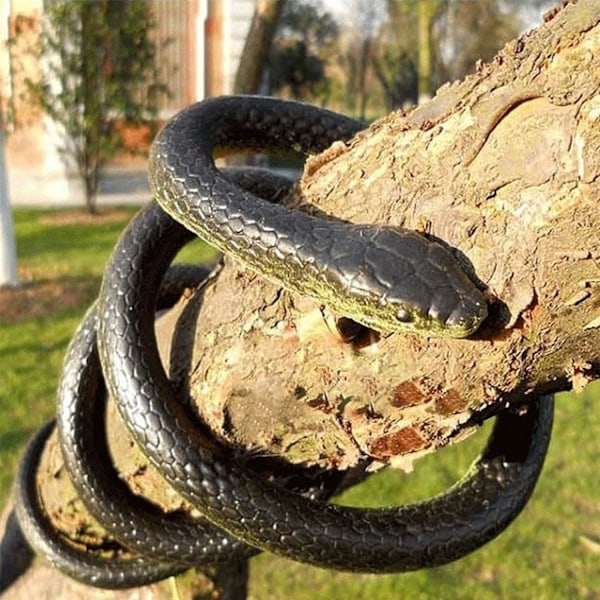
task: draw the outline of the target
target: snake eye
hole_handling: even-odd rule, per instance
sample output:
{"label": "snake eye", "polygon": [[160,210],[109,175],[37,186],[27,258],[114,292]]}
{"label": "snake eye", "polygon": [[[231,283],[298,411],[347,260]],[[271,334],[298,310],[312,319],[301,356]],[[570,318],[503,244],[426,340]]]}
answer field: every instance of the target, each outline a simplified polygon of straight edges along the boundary
{"label": "snake eye", "polygon": [[413,321],[413,317],[411,313],[405,309],[398,309],[396,313],[396,318],[399,322],[407,324],[407,323],[411,323]]}

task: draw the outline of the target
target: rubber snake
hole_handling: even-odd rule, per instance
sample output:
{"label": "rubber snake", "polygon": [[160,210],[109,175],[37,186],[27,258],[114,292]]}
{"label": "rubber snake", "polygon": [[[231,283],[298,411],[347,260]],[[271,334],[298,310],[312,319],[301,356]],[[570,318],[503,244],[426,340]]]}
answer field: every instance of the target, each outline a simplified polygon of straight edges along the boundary
{"label": "rubber snake", "polygon": [[[176,249],[167,248],[162,237],[125,236],[106,271],[99,298],[98,347],[108,388],[132,436],[168,482],[209,520],[253,546],[313,564],[340,569],[377,572],[399,571],[446,563],[483,544],[512,520],[533,488],[545,452],[550,424],[544,407],[524,437],[528,447],[511,468],[495,453],[490,461],[485,453],[464,481],[440,497],[418,505],[369,511],[310,501],[248,473],[235,462],[214,454],[194,424],[194,419],[178,401],[159,362],[151,322],[158,285]],[[267,260],[267,277],[279,278],[276,262],[292,264],[291,270],[304,281],[297,290],[311,294],[321,276],[305,278],[298,272],[329,273],[335,289],[337,271],[341,287],[351,287],[353,269],[362,264],[360,281],[379,285],[387,291],[385,307],[395,304],[386,322],[422,328],[436,322],[429,331],[466,333],[485,315],[485,300],[446,249],[413,232],[393,232],[398,248],[387,237],[379,238],[380,228],[360,227],[337,221],[323,222],[266,202],[240,189],[214,167],[213,148],[227,146],[311,152],[354,134],[360,125],[344,117],[298,103],[269,99],[228,97],[199,103],[177,115],[160,133],[150,153],[150,183],[158,203],[188,228],[257,269]],[[372,256],[382,257],[384,247],[392,250],[386,264],[397,266],[404,276],[397,285],[387,269],[380,271]],[[357,313],[356,297],[355,293],[351,311],[344,312],[345,300],[335,306],[342,314],[366,323],[382,322],[369,314],[364,320]],[[510,453],[501,418],[494,448]]]}
{"label": "rubber snake", "polygon": [[206,100],[183,111],[167,124],[152,145],[149,164],[150,185],[154,196],[166,212],[205,240],[266,277],[296,292],[314,297],[328,305],[339,314],[379,331],[411,330],[427,334],[465,337],[477,329],[488,313],[484,295],[472,282],[449,250],[411,230],[358,224],[332,219],[327,220],[275,204],[270,204],[232,184],[214,166],[213,153],[216,148],[267,149],[271,152],[298,152],[306,154],[323,150],[337,140],[347,140],[364,126],[359,122],[314,106],[270,98],[237,96]]}
{"label": "rubber snake", "polygon": [[[45,442],[53,430],[54,421],[40,429],[29,445],[21,464],[17,482],[17,512],[22,528],[32,547],[66,575],[88,585],[112,589],[145,585],[178,573],[194,565],[209,564],[252,556],[259,551],[240,542],[204,521],[192,518],[185,512],[165,513],[156,506],[131,492],[112,465],[104,428],[106,392],[96,347],[96,304],[90,309],[74,334],[66,354],[57,396],[57,422],[64,465],[79,497],[96,520],[123,545],[117,556],[88,552],[75,546],[54,530],[44,511],[36,490],[36,474]],[[206,268],[176,265],[170,267],[162,283],[156,310],[160,311],[174,304],[183,290],[198,286],[210,274]],[[241,185],[273,200],[288,191],[291,182],[270,172],[256,169],[228,169],[228,176]],[[337,487],[340,473],[296,473],[291,469],[287,476],[295,490],[326,499]],[[145,210],[155,214],[156,231],[146,227],[137,234],[152,236],[161,231],[161,225],[169,226],[170,238],[167,243],[182,246],[194,238],[193,234],[175,223],[154,204]],[[121,556],[123,549],[134,551],[138,556]]]}
{"label": "rubber snake", "polygon": [[[442,495],[417,505],[366,511],[329,504],[314,498],[309,499],[256,477],[220,453],[217,455],[195,426],[194,418],[176,398],[160,363],[152,325],[160,281],[181,244],[180,227],[152,205],[140,213],[125,232],[106,271],[97,307],[99,352],[109,392],[117,399],[117,406],[137,442],[167,480],[210,521],[256,548],[268,549],[292,558],[331,568],[371,572],[403,571],[451,562],[493,538],[517,516],[531,494],[544,461],[552,423],[552,399],[542,399],[532,403],[525,415],[504,412],[498,418],[488,446],[463,480]],[[254,210],[264,209],[266,205],[239,188],[213,167],[212,145],[222,145],[229,135],[241,127],[230,115],[214,120],[220,100],[205,103],[209,107],[201,120],[184,136],[184,144],[191,144],[187,137],[201,140],[193,155],[189,146],[182,150],[189,173],[195,174],[190,194],[217,221],[243,219],[246,232],[253,218],[243,212],[244,201],[255,202]],[[410,298],[395,291],[385,302],[394,305],[387,318],[404,327],[410,322],[416,328],[426,329],[433,319],[440,322],[429,330],[446,335],[448,327],[463,336],[476,320],[481,320],[485,304],[465,275],[460,276],[452,307],[442,306],[431,291],[436,282],[429,280]],[[447,249],[418,235],[399,232],[398,237],[421,238],[427,243],[415,242],[417,248],[441,248],[442,288],[454,285],[449,274],[455,271],[456,263]],[[265,114],[250,120],[258,129],[236,136],[236,144],[253,147],[269,142],[258,124],[270,121]],[[308,128],[318,132],[319,140],[344,137],[345,126],[349,135],[357,125],[336,126],[336,115],[325,113],[329,138],[314,123]],[[314,140],[290,133],[295,123],[287,122],[288,147],[321,148]],[[162,193],[171,188],[181,191],[183,185],[174,175],[171,182],[165,174],[155,176]],[[338,280],[350,281],[347,261],[334,261],[339,266]],[[367,260],[372,282],[388,282]],[[374,228],[358,236],[377,243],[381,241]],[[252,110],[278,113],[278,107],[268,102]],[[253,228],[268,231],[268,221],[258,217]],[[223,99],[224,113],[236,106],[237,99]],[[316,256],[325,257],[324,240],[314,246]],[[197,120],[202,104],[186,112]],[[479,310],[477,318],[465,317],[467,309]],[[171,147],[162,136],[157,141],[157,147]],[[163,160],[155,147],[152,162]],[[375,321],[369,316],[361,321],[372,326]],[[238,109],[236,115],[246,123],[249,121]],[[320,225],[312,220],[305,232]],[[236,218],[235,203],[241,211]]]}

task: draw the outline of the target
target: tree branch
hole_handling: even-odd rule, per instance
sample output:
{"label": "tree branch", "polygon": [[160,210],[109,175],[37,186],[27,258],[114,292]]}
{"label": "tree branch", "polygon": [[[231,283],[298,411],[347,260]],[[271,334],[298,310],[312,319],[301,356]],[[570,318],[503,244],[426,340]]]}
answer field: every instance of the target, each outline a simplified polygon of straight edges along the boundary
{"label": "tree branch", "polygon": [[490,292],[492,316],[475,338],[467,340],[431,339],[409,335],[377,336],[361,347],[341,341],[328,312],[309,300],[292,296],[227,262],[218,280],[206,291],[198,315],[196,339],[191,360],[190,388],[201,417],[219,434],[234,443],[283,454],[292,461],[348,467],[364,456],[403,463],[466,434],[473,425],[473,413],[535,394],[578,386],[594,376],[599,363],[598,301],[600,297],[597,219],[600,143],[597,127],[600,83],[600,13],[595,2],[582,1],[563,10],[536,31],[508,44],[494,61],[460,83],[444,87],[431,102],[407,114],[398,112],[380,120],[346,148],[342,143],[308,162],[296,201],[313,205],[342,219],[428,230],[463,253]]}

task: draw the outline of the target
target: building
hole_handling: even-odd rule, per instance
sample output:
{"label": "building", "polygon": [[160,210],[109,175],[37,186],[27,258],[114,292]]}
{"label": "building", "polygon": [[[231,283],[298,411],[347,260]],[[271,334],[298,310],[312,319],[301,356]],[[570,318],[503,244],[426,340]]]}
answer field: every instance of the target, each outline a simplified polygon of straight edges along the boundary
{"label": "building", "polygon": [[[45,0],[0,0],[0,93],[4,115],[9,107],[18,126],[10,129],[7,145],[7,156],[10,196],[14,204],[40,203],[55,203],[80,204],[83,198],[81,185],[72,168],[65,164],[57,150],[58,138],[57,128],[38,110],[33,108],[24,100],[25,78],[39,68],[18,44],[6,44],[17,31],[32,40],[39,31]],[[185,106],[205,97],[232,92],[234,78],[254,11],[254,0],[147,0],[155,14],[157,23],[156,35],[160,39],[169,39],[165,57],[162,79],[168,83],[173,96],[164,100],[160,114],[162,120],[167,118]]]}

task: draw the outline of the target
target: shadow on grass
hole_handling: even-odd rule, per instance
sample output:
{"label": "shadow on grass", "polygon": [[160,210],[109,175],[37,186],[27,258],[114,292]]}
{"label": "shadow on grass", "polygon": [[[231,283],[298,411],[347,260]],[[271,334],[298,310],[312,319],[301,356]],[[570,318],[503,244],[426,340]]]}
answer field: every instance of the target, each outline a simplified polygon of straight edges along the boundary
{"label": "shadow on grass", "polygon": [[0,290],[0,326],[13,324],[31,320],[40,320],[54,318],[64,312],[89,305],[96,297],[101,281],[101,276],[79,275],[81,276],[65,276],[49,279],[40,279],[17,288]]}

